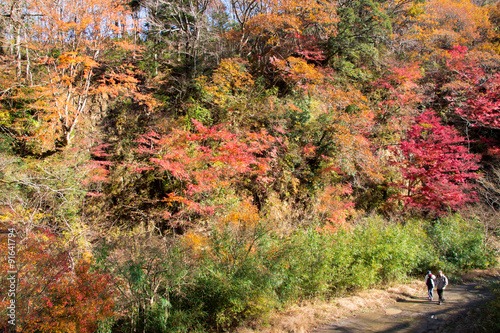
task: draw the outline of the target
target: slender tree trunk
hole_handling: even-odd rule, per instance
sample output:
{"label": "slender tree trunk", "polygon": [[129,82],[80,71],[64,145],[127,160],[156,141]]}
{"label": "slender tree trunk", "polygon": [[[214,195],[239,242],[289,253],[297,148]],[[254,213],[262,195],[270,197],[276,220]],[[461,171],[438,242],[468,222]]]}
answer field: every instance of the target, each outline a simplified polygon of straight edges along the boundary
{"label": "slender tree trunk", "polygon": [[16,28],[16,38],[15,36],[16,43],[15,41],[16,48],[17,68],[17,74],[16,72],[17,77],[21,77],[22,73],[21,54],[21,38],[20,33],[21,35],[19,23]]}
{"label": "slender tree trunk", "polygon": [[30,63],[30,59],[28,42],[27,33],[25,29],[24,34],[24,35],[26,46],[26,80],[30,82],[30,86],[33,86],[32,74],[31,72]]}

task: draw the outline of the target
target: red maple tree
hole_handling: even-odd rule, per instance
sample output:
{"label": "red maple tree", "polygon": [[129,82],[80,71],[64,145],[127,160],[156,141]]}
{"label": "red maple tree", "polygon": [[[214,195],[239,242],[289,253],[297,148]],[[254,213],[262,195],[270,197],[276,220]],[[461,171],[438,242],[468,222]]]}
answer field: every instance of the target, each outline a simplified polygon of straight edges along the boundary
{"label": "red maple tree", "polygon": [[476,59],[475,55],[469,51],[467,47],[461,46],[457,46],[447,53],[450,58],[446,64],[452,78],[451,82],[444,87],[448,90],[447,100],[451,102],[453,111],[472,126],[475,126],[492,129],[500,129],[500,74],[493,72],[487,72],[483,68],[481,59]]}
{"label": "red maple tree", "polygon": [[402,191],[395,198],[402,200],[406,208],[412,208],[435,215],[440,215],[450,210],[455,210],[467,203],[475,200],[475,194],[471,180],[477,179],[481,176],[475,172],[479,168],[478,163],[480,157],[469,152],[468,148],[463,145],[469,141],[460,136],[457,130],[450,126],[442,125],[438,117],[431,111],[426,111],[415,119],[414,124],[407,133],[407,137],[401,141],[396,149],[403,159],[393,163],[401,168],[402,180],[393,184]]}
{"label": "red maple tree", "polygon": [[[277,139],[270,135],[263,129],[259,132],[241,131],[235,134],[225,128],[225,124],[209,127],[192,118],[193,131],[177,129],[166,135],[161,135],[152,131],[140,137],[138,141],[139,146],[137,152],[147,158],[147,162],[133,166],[134,172],[142,172],[148,170],[154,170],[165,173],[162,178],[168,179],[173,188],[163,200],[169,205],[182,206],[178,212],[174,213],[176,219],[194,213],[204,215],[211,215],[217,207],[203,203],[203,199],[210,193],[215,195],[221,190],[237,183],[248,182],[264,185],[272,180],[267,176],[273,157]],[[168,219],[173,215],[170,211],[165,211],[163,215]]]}

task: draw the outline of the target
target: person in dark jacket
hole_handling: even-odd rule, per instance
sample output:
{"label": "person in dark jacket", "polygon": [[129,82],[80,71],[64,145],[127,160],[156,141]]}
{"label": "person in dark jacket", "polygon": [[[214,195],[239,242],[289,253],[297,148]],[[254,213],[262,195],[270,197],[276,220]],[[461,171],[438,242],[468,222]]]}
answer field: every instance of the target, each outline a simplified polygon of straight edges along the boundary
{"label": "person in dark jacket", "polygon": [[435,275],[432,274],[429,270],[425,278],[425,283],[428,289],[428,296],[429,300],[433,301],[433,293],[434,285]]}
{"label": "person in dark jacket", "polygon": [[446,276],[441,272],[443,271],[438,271],[438,274],[435,280],[435,287],[436,287],[439,298],[439,302],[438,303],[439,305],[443,302],[445,301],[443,294],[444,290],[448,284],[448,280]]}

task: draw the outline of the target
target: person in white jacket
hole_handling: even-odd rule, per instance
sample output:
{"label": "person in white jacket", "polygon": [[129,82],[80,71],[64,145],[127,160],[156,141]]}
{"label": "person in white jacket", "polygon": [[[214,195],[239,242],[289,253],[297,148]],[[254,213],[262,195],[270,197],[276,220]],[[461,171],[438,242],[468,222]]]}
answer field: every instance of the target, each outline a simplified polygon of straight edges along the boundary
{"label": "person in white jacket", "polygon": [[436,279],[435,275],[432,274],[431,271],[428,271],[426,276],[425,279],[425,283],[427,287],[428,291],[428,296],[429,300],[433,301],[433,297],[434,281]]}
{"label": "person in white jacket", "polygon": [[438,274],[435,281],[435,287],[436,287],[439,298],[439,302],[438,303],[439,305],[443,302],[445,301],[443,294],[444,290],[448,284],[448,280],[446,276],[441,272],[443,271],[438,271]]}

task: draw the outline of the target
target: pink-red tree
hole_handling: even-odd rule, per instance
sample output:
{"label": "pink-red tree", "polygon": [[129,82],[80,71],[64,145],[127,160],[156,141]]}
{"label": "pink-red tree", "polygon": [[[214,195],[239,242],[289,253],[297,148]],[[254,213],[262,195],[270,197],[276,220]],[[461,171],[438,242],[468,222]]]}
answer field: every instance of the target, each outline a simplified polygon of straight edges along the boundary
{"label": "pink-red tree", "polygon": [[500,75],[495,71],[486,72],[481,64],[486,60],[478,58],[464,46],[457,46],[447,53],[450,58],[447,62],[447,69],[449,70],[452,81],[444,87],[448,94],[447,98],[451,103],[454,112],[471,125],[491,129],[500,129]]}
{"label": "pink-red tree", "polygon": [[172,131],[167,135],[163,135],[153,132],[143,135],[138,141],[139,146],[137,152],[148,160],[144,164],[133,166],[133,172],[151,170],[161,173],[159,177],[165,180],[169,187],[168,192],[164,200],[171,209],[165,210],[162,215],[166,219],[177,224],[184,220],[188,220],[190,215],[194,214],[203,215],[211,215],[217,207],[206,202],[206,198],[228,195],[221,192],[230,187],[243,187],[247,184],[252,183],[263,191],[266,184],[272,180],[268,176],[275,153],[277,139],[270,135],[264,130],[257,132],[241,131],[235,134],[225,128],[225,124],[212,127],[207,127],[193,119],[193,131],[177,129]]}
{"label": "pink-red tree", "polygon": [[464,144],[468,143],[468,140],[460,136],[457,130],[450,126],[442,125],[438,117],[431,111],[426,111],[415,119],[414,124],[407,133],[407,137],[401,141],[395,151],[402,159],[393,163],[401,168],[402,180],[393,184],[401,190],[395,198],[402,201],[407,209],[412,209],[433,215],[441,215],[451,210],[455,210],[467,203],[475,200],[475,194],[471,181],[480,177],[476,171],[478,167],[479,156],[469,153]]}

